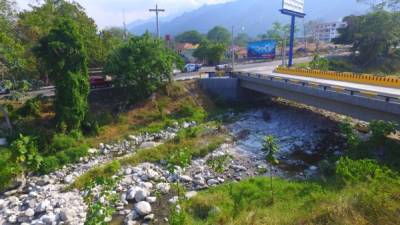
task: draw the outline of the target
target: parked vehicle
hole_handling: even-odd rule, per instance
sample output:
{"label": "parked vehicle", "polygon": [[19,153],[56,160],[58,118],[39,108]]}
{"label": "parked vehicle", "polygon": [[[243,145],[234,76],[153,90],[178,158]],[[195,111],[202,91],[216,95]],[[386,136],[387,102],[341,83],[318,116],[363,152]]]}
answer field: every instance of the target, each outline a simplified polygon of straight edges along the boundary
{"label": "parked vehicle", "polygon": [[201,64],[186,64],[184,68],[184,72],[196,72],[200,70],[202,66]]}
{"label": "parked vehicle", "polygon": [[91,89],[102,88],[107,87],[111,87],[112,85],[112,84],[111,80],[107,79],[106,77],[100,76],[90,76],[89,81],[90,79],[90,85]]}
{"label": "parked vehicle", "polygon": [[0,95],[9,94],[10,92],[10,90],[0,86]]}
{"label": "parked vehicle", "polygon": [[215,68],[216,71],[231,72],[233,71],[232,65],[228,64],[220,64],[219,66],[218,64]]}

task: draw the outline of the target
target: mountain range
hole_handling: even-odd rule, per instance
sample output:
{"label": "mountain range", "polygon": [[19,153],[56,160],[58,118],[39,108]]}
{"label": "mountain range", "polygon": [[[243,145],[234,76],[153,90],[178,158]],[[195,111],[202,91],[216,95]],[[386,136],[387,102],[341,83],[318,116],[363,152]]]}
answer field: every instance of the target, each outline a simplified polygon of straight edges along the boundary
{"label": "mountain range", "polygon": [[[289,23],[290,17],[283,15],[278,11],[282,6],[282,0],[237,0],[235,1],[221,4],[205,5],[193,11],[184,13],[172,19],[165,20],[161,20],[160,25],[160,30],[162,35],[170,34],[175,35],[188,30],[197,30],[202,33],[205,33],[216,25],[223,26],[230,29],[233,25],[237,32],[244,32],[252,36],[263,33],[272,26],[273,22]],[[305,21],[314,20],[327,22],[338,21],[347,15],[356,14],[362,14],[368,11],[368,6],[357,2],[357,0],[305,0],[305,10],[306,16]],[[141,34],[147,31],[155,33],[155,19],[138,21],[128,24],[128,30],[134,34]],[[300,19],[300,24],[303,24],[303,19]]]}

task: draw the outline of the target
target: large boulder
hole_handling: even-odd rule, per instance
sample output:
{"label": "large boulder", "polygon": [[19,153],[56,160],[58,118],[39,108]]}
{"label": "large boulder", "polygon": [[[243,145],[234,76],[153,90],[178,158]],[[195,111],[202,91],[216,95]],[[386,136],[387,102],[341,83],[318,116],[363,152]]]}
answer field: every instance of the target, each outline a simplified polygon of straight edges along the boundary
{"label": "large boulder", "polygon": [[134,210],[141,216],[145,216],[151,213],[152,211],[151,205],[147,202],[146,201],[142,201],[137,203],[136,203],[134,207]]}

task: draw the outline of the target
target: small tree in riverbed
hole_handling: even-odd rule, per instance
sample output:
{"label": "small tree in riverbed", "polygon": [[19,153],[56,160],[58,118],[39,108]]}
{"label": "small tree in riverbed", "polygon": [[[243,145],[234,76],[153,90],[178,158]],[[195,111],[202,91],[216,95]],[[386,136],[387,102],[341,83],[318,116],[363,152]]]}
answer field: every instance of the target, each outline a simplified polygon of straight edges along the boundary
{"label": "small tree in riverbed", "polygon": [[269,164],[270,170],[270,183],[271,193],[272,203],[274,203],[273,181],[272,176],[273,178],[273,166],[279,164],[279,162],[276,155],[279,151],[279,147],[274,137],[272,136],[266,136],[264,139],[264,141],[262,151],[265,152],[266,156],[266,159]]}

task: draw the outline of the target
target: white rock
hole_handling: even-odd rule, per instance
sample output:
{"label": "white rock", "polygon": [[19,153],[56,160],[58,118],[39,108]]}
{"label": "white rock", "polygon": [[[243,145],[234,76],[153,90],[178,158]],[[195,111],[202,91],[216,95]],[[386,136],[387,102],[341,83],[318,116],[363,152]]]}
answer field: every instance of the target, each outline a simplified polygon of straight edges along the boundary
{"label": "white rock", "polygon": [[146,198],[147,197],[149,196],[149,192],[146,190],[141,188],[137,190],[135,194],[135,198],[136,202],[144,201]]}
{"label": "white rock", "polygon": [[98,151],[98,149],[93,148],[89,148],[88,151],[89,154],[96,154]]}
{"label": "white rock", "polygon": [[147,202],[143,201],[136,203],[134,207],[135,211],[141,216],[145,216],[151,213],[152,211],[151,205]]}
{"label": "white rock", "polygon": [[153,184],[149,182],[141,182],[139,185],[140,187],[145,189],[149,190],[153,188]]}
{"label": "white rock", "polygon": [[219,183],[218,180],[214,179],[209,179],[207,182],[208,185],[210,186],[215,185]]}
{"label": "white rock", "polygon": [[141,144],[140,147],[141,148],[145,148],[143,149],[149,148],[153,148],[157,146],[157,143],[155,142],[145,142]]}
{"label": "white rock", "polygon": [[150,203],[152,203],[156,202],[157,198],[155,197],[148,196],[150,197],[146,197],[146,201]]}
{"label": "white rock", "polygon": [[130,168],[126,168],[124,172],[126,176],[127,175],[133,174],[132,173],[132,169]]}
{"label": "white rock", "polygon": [[11,223],[16,223],[17,221],[17,216],[16,215],[12,215],[8,218],[8,222]]}
{"label": "white rock", "polygon": [[72,222],[70,221],[74,218],[75,214],[71,209],[65,208],[63,209],[62,209],[59,215],[60,215],[60,220],[66,222]]}
{"label": "white rock", "polygon": [[25,216],[29,217],[33,217],[35,213],[35,211],[34,210],[29,208],[29,209],[26,210],[24,214],[25,214]]}
{"label": "white rock", "polygon": [[51,204],[49,200],[46,199],[42,201],[36,206],[35,211],[35,212],[39,213],[46,212],[47,209],[50,208]]}
{"label": "white rock", "polygon": [[5,200],[1,199],[0,200],[0,209],[3,209],[5,206]]}
{"label": "white rock", "polygon": [[231,168],[235,170],[236,171],[245,171],[248,169],[246,167],[238,165],[231,165]]}
{"label": "white rock", "polygon": [[171,204],[176,204],[178,202],[179,198],[178,196],[175,196],[173,197],[167,201]]}
{"label": "white rock", "polygon": [[193,179],[189,176],[185,175],[181,175],[183,176],[180,176],[180,180],[184,182],[188,182],[188,183],[193,181]]}
{"label": "white rock", "polygon": [[156,189],[163,193],[168,193],[170,190],[170,184],[168,183],[159,183],[156,185]]}
{"label": "white rock", "polygon": [[67,184],[71,184],[72,183],[74,178],[73,177],[72,175],[68,175],[64,178],[64,182]]}
{"label": "white rock", "polygon": [[138,189],[139,191],[139,187],[134,186],[134,187],[129,188],[128,192],[127,190],[126,198],[127,200],[131,200],[135,199],[135,196]]}
{"label": "white rock", "polygon": [[55,216],[52,212],[51,214],[44,215],[39,219],[44,223],[50,225],[56,224],[56,214]]}
{"label": "white rock", "polygon": [[197,196],[198,193],[195,191],[190,191],[186,193],[185,194],[186,199],[190,199],[196,196]]}

